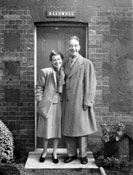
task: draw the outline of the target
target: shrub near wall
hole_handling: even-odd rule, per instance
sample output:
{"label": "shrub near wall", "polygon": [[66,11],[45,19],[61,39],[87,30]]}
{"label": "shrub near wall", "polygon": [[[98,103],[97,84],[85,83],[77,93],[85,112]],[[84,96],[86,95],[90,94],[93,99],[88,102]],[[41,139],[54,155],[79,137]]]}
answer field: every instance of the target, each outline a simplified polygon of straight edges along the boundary
{"label": "shrub near wall", "polygon": [[0,120],[0,162],[5,162],[10,163],[12,162],[14,157],[13,154],[14,149],[13,136],[12,134],[3,122]]}

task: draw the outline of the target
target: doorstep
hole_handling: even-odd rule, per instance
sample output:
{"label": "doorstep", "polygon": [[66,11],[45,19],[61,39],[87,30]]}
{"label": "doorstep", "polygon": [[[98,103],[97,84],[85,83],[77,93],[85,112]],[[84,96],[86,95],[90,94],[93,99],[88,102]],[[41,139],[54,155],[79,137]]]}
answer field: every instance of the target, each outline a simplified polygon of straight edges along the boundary
{"label": "doorstep", "polygon": [[52,149],[48,149],[47,152],[48,152],[47,155],[45,162],[41,163],[39,161],[40,156],[43,150],[44,149],[36,149],[35,151],[31,152],[30,151],[25,165],[25,169],[83,169],[81,168],[86,169],[94,169],[92,168],[96,169],[98,168],[96,164],[95,163],[95,159],[93,157],[92,152],[88,152],[88,157],[87,155],[88,161],[89,162],[85,165],[83,165],[81,164],[79,159],[77,159],[69,163],[64,163],[63,161],[64,159],[67,155],[67,150],[65,149],[60,149],[59,147],[58,152],[58,156],[59,162],[58,164],[54,164],[52,161]]}

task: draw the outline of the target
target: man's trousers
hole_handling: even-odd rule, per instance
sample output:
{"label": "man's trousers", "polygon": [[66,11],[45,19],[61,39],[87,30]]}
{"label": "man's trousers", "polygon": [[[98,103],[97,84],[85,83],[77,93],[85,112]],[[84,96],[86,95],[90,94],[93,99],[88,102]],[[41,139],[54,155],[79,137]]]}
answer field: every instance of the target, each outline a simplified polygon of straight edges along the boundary
{"label": "man's trousers", "polygon": [[79,148],[79,155],[80,159],[82,156],[82,158],[87,156],[87,136],[83,136],[79,137],[65,137],[66,144],[67,146],[67,150],[68,156],[76,156],[77,154],[77,148]]}

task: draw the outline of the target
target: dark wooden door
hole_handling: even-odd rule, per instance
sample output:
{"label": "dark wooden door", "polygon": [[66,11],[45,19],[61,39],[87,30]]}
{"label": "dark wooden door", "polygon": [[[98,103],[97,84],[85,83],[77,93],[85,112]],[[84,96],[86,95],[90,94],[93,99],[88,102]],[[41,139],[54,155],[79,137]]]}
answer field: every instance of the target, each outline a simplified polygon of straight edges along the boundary
{"label": "dark wooden door", "polygon": [[[64,59],[67,59],[68,57],[68,41],[70,37],[71,36],[75,35],[79,37],[80,39],[80,43],[81,47],[80,54],[85,57],[86,55],[86,28],[85,26],[73,25],[65,25],[58,24],[60,25],[48,26],[38,26],[37,29],[37,69],[36,67],[37,73],[37,80],[38,78],[40,69],[42,68],[49,67],[50,65],[49,57],[51,50],[56,49],[54,50],[59,51],[63,53],[64,57]],[[37,147],[42,147],[42,140],[39,138],[37,138]],[[59,147],[64,147],[64,142],[62,138],[59,145]],[[51,147],[52,146],[50,142],[49,147]]]}

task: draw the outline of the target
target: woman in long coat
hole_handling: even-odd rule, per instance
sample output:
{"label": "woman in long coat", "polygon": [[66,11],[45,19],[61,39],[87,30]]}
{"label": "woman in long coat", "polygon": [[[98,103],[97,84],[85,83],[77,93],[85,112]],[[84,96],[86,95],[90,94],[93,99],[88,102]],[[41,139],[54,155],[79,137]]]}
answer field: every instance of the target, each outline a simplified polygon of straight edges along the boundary
{"label": "woman in long coat", "polygon": [[61,109],[62,101],[61,99],[62,87],[64,83],[64,74],[63,70],[61,66],[62,66],[63,55],[59,52],[52,51],[50,55],[50,59],[52,66],[52,67],[41,69],[40,73],[40,77],[36,90],[36,94],[35,94],[37,102],[37,107],[39,115],[38,124],[38,128],[37,133],[38,137],[40,137],[44,139],[43,143],[44,145],[43,151],[39,160],[40,162],[44,162],[47,154],[47,150],[48,142],[49,139],[53,139],[53,151],[52,158],[54,163],[58,163],[57,152],[58,143],[61,136]]}

